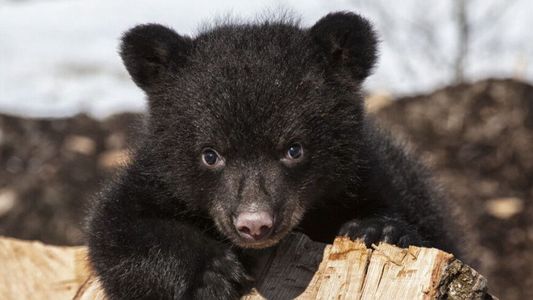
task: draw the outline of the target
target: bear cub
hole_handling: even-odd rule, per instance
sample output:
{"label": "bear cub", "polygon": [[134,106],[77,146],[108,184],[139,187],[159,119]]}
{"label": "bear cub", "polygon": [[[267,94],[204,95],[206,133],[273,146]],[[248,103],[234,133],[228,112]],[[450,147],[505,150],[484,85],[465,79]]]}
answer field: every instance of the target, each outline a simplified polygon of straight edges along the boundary
{"label": "bear cub", "polygon": [[155,24],[140,25],[124,33],[120,50],[121,57],[133,81],[146,93],[149,104],[145,132],[132,152],[132,161],[99,196],[89,216],[88,239],[90,261],[109,299],[237,299],[251,288],[253,281],[242,258],[243,249],[272,247],[293,230],[303,232],[313,240],[331,243],[335,236],[344,235],[371,244],[383,241],[401,246],[418,245],[435,247],[457,254],[456,237],[452,234],[450,217],[426,170],[413,159],[365,114],[361,88],[377,59],[377,39],[371,24],[359,15],[346,11],[326,15],[309,28],[302,28],[295,20],[273,19],[253,23],[225,22],[205,29],[195,37],[182,36],[169,28]]}

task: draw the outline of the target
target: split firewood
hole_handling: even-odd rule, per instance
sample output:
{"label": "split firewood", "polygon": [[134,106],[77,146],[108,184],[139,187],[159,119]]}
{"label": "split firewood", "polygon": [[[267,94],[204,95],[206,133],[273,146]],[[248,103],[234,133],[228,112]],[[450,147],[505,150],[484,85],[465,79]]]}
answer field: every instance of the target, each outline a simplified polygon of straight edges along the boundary
{"label": "split firewood", "polygon": [[[243,297],[244,300],[272,299],[423,299],[494,299],[487,292],[487,281],[477,272],[449,254],[434,248],[411,247],[404,249],[382,243],[369,249],[361,242],[339,237],[330,245],[314,242],[302,234],[290,234],[276,247],[264,250],[254,250],[249,253],[257,263],[252,270],[256,280],[256,286],[250,294]],[[96,278],[91,272],[87,259],[85,247],[62,247],[46,245],[39,242],[30,242],[7,238],[0,238],[0,257],[1,269],[0,294],[3,299],[48,299],[105,300],[105,295]]]}

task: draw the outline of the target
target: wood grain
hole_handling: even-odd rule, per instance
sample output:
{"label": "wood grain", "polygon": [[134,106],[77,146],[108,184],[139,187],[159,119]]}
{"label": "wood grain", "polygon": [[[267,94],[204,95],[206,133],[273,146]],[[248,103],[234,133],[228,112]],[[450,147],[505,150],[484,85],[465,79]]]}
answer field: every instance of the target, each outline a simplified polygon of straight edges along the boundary
{"label": "wood grain", "polygon": [[[407,299],[493,299],[487,292],[487,282],[481,275],[449,254],[433,248],[410,247],[405,249],[386,244],[373,245],[369,250],[363,243],[338,236],[332,246],[314,242],[302,234],[292,233],[276,247],[263,250],[251,250],[244,253],[256,263],[251,268],[257,283],[253,291],[241,299],[246,300],[273,299],[294,299],[305,300],[314,299],[335,300]],[[0,238],[0,256],[1,270],[0,295],[5,299],[53,299],[104,300],[105,296],[96,278],[91,274],[86,261],[86,249],[82,247],[61,247],[45,245],[41,243],[21,241],[8,238]]]}

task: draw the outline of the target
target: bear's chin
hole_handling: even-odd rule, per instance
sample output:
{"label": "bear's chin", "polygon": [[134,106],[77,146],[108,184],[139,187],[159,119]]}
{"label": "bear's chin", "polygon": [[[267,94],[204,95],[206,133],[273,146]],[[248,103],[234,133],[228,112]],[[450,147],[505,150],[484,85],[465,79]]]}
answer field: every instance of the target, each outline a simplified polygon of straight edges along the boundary
{"label": "bear's chin", "polygon": [[252,241],[254,242],[248,241],[242,241],[242,239],[238,241],[234,241],[234,244],[238,246],[238,247],[252,249],[261,249],[271,247],[279,243],[280,239],[268,239],[260,241]]}

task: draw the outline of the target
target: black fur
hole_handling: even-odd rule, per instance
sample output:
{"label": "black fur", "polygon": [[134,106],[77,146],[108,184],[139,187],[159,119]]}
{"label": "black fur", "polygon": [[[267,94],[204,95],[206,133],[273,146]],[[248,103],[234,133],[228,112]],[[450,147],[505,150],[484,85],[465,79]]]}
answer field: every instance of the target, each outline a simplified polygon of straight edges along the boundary
{"label": "black fur", "polygon": [[[296,22],[279,20],[249,24],[225,23],[206,30],[194,38],[185,37],[159,25],[141,25],[124,34],[121,53],[125,64],[133,79],[147,94],[150,105],[146,136],[133,154],[133,160],[120,177],[104,191],[95,206],[89,220],[89,240],[90,260],[110,299],[166,298],[171,299],[236,299],[250,288],[252,283],[239,257],[241,247],[261,248],[275,244],[291,230],[300,230],[315,240],[329,242],[338,234],[364,239],[369,244],[383,240],[403,246],[411,244],[432,246],[457,253],[448,222],[447,212],[426,171],[387,136],[365,115],[360,91],[362,82],[370,72],[376,60],[376,37],[369,23],[357,14],[341,12],[327,15],[309,29],[301,29]],[[254,244],[242,241],[230,221],[240,209],[259,208],[273,212],[275,220],[274,230],[268,239]],[[202,164],[201,154],[204,147],[212,147],[223,156],[224,166],[212,168]],[[286,159],[286,149],[295,142],[300,143],[304,150],[302,158],[296,161]]]}

